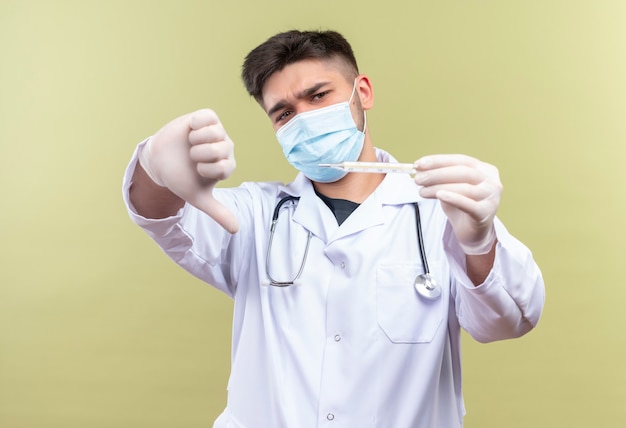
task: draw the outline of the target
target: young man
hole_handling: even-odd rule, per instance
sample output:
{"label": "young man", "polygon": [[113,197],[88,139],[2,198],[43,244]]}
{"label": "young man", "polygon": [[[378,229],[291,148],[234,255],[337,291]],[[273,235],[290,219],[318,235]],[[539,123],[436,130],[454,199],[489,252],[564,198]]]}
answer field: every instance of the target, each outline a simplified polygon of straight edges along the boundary
{"label": "young man", "polygon": [[319,427],[461,428],[464,410],[461,388],[460,327],[482,342],[519,337],[537,325],[544,302],[544,282],[529,250],[507,232],[496,216],[502,187],[495,167],[464,155],[433,155],[415,161],[416,177],[405,174],[357,173],[319,167],[320,163],[351,161],[397,162],[389,154],[373,146],[365,114],[373,106],[374,96],[370,79],[359,71],[349,43],[337,32],[287,32],[272,37],[247,55],[242,74],[245,85],[269,117],[287,159],[301,172],[291,184],[245,183],[234,189],[214,188],[235,169],[233,144],[213,110],[201,110],[175,119],[138,146],[125,176],[124,195],[131,216],[181,267],[234,298],[232,370],[228,386],[228,405],[214,427]]}

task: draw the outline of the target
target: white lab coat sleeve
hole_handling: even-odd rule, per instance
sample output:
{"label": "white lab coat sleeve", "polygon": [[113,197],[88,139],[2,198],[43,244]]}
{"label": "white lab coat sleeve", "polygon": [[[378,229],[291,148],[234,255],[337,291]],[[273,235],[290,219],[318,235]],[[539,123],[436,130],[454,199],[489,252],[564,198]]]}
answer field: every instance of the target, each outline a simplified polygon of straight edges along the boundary
{"label": "white lab coat sleeve", "polygon": [[521,337],[537,325],[544,305],[545,291],[543,279],[539,268],[535,262],[529,249],[509,233],[501,222],[496,217],[495,224],[497,237],[496,254],[493,267],[483,284],[475,286],[466,274],[465,265],[465,255],[456,240],[449,222],[446,226],[444,234],[444,247],[449,261],[451,272],[451,290],[455,303],[457,317],[461,326],[475,339],[480,342],[486,342]]}
{"label": "white lab coat sleeve", "polygon": [[[239,250],[246,251],[247,245],[240,245],[246,230],[245,224],[237,234],[231,235],[204,213],[189,204],[185,204],[175,215],[161,219],[149,219],[138,214],[130,201],[129,191],[133,174],[137,164],[137,152],[147,140],[139,144],[125,172],[122,191],[125,204],[131,220],[145,231],[171,259],[190,273],[232,297],[235,291],[238,278],[239,267],[236,262],[242,258],[232,258],[232,253]],[[223,189],[215,189],[213,195],[234,212],[241,224],[242,216],[239,210],[243,204],[238,204],[237,193],[241,196],[247,192],[243,190],[228,192]]]}

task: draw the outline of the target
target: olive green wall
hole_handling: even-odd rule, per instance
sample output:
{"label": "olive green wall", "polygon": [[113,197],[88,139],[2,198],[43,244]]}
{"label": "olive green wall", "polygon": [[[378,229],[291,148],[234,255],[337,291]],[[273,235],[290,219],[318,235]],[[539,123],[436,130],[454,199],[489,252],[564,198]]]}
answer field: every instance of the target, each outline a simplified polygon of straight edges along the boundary
{"label": "olive green wall", "polygon": [[290,180],[295,174],[283,158],[265,116],[244,91],[238,76],[244,54],[275,32],[295,28],[339,29],[353,44],[362,70],[372,78],[378,99],[367,119],[375,142],[406,163],[428,153],[464,152],[498,165],[505,188],[499,215],[512,232],[532,248],[547,281],[547,306],[538,330],[519,340],[481,345],[464,336],[466,427],[618,427],[626,417],[625,251],[626,63],[626,1],[352,1],[326,0],[306,2],[222,0],[102,1],[0,0],[0,395],[1,428],[209,427],[224,405],[229,363],[231,301],[178,268],[127,218],[121,199],[121,177],[135,144],[174,117],[201,107],[215,108],[236,144],[237,170],[227,186],[246,180]]}

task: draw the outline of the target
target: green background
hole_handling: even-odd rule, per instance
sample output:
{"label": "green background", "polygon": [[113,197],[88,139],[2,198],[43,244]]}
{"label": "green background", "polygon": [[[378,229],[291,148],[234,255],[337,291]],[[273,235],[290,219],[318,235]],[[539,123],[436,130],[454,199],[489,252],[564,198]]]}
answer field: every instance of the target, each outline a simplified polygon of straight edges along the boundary
{"label": "green background", "polygon": [[377,103],[367,118],[375,143],[406,163],[430,153],[468,153],[498,166],[505,189],[499,215],[511,231],[532,248],[546,280],[547,302],[539,328],[520,340],[481,345],[464,336],[464,373],[468,428],[513,427],[616,427],[626,420],[625,248],[626,64],[626,1],[326,1],[306,2],[222,0],[100,1],[0,1],[0,428],[60,427],[209,427],[224,406],[229,365],[231,300],[177,268],[128,218],[121,200],[121,178],[135,145],[172,118],[205,106],[217,111],[235,143],[238,168],[226,186],[246,180],[290,180],[296,175],[283,158],[267,118],[245,92],[238,76],[244,54],[274,33],[290,29],[339,29],[352,43],[362,70],[373,80]]}

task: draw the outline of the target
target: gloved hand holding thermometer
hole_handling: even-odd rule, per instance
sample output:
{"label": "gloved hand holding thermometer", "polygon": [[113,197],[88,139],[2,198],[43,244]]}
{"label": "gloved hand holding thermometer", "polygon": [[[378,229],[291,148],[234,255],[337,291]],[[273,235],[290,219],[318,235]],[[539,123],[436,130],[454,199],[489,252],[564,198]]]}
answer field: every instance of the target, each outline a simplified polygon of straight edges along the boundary
{"label": "gloved hand holding thermometer", "polygon": [[416,175],[414,179],[417,184],[423,186],[420,191],[422,197],[439,199],[443,209],[449,220],[459,244],[467,255],[482,255],[490,252],[496,240],[496,236],[493,222],[498,208],[502,190],[502,186],[497,168],[491,165],[465,155],[435,155],[423,157],[415,162]]}
{"label": "gloved hand holding thermometer", "polygon": [[206,213],[230,233],[235,233],[239,227],[235,216],[224,206],[213,197],[213,190],[218,181],[228,178],[235,168],[234,146],[214,111],[207,109],[202,109],[182,116],[168,123],[153,136],[139,153],[139,162],[150,178],[157,184],[167,188],[180,198]]}

